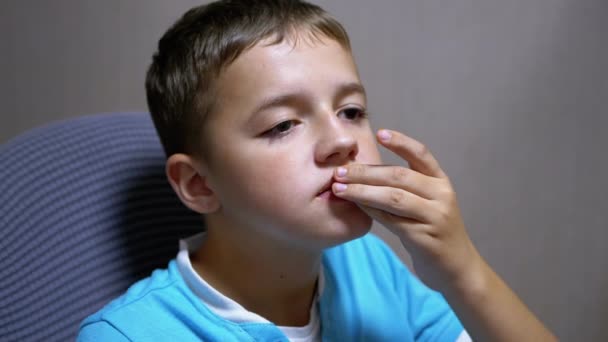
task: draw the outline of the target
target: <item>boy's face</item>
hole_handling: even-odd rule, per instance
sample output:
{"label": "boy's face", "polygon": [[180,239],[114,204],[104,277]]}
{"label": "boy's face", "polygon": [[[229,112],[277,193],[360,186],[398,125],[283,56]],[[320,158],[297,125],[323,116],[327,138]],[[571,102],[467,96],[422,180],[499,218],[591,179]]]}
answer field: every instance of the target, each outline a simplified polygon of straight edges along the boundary
{"label": "boy's face", "polygon": [[295,46],[290,41],[272,45],[262,42],[245,52],[223,71],[217,81],[217,108],[209,119],[205,130],[208,135],[205,141],[212,142],[211,154],[208,158],[208,183],[220,200],[221,208],[211,215],[222,215],[225,220],[254,234],[264,234],[283,242],[311,248],[323,248],[353,239],[366,233],[371,225],[371,219],[353,203],[339,199],[331,194],[332,177],[336,167],[352,163],[379,164],[380,157],[368,119],[364,115],[366,99],[351,53],[329,38],[313,43],[305,39],[300,39]]}

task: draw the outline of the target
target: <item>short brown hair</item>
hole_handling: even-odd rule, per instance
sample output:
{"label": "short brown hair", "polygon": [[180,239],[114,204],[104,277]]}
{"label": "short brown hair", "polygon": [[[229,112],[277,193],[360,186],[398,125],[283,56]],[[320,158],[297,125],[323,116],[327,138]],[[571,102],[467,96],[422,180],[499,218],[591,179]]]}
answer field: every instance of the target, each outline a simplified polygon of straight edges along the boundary
{"label": "short brown hair", "polygon": [[295,44],[301,32],[306,32],[312,39],[318,39],[322,36],[335,40],[350,52],[350,44],[348,36],[341,24],[318,6],[297,0],[225,0],[215,2],[190,9],[163,35],[158,44],[158,49],[148,70],[145,83],[148,106],[156,128],[167,156],[177,153],[196,153],[207,150],[199,140],[205,120],[214,109],[214,83],[223,68],[227,67],[242,53],[264,39],[277,37],[270,44],[277,44],[286,39],[293,39]]}

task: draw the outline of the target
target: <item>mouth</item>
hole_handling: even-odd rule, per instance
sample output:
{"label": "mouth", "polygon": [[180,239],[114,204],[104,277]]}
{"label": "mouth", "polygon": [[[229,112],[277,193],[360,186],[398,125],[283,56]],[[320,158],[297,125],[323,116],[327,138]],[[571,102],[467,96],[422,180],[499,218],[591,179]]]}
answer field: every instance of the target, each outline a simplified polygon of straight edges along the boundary
{"label": "mouth", "polygon": [[339,197],[335,196],[335,195],[332,190],[332,185],[334,181],[332,177],[320,190],[317,194],[316,197],[324,200],[335,201],[348,202],[348,201]]}
{"label": "mouth", "polygon": [[320,190],[317,194],[316,196],[319,197],[327,193],[331,193],[332,191],[331,187],[333,182],[333,179],[330,179]]}

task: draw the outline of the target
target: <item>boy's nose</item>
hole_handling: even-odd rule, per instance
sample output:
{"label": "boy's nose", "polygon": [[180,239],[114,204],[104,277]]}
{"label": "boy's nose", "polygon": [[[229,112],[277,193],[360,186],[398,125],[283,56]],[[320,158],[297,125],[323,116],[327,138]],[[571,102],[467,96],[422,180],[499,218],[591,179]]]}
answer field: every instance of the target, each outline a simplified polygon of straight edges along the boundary
{"label": "boy's nose", "polygon": [[329,124],[330,127],[325,127],[320,136],[315,147],[315,158],[318,164],[329,164],[338,166],[354,160],[358,152],[358,145],[356,137],[349,131],[347,127],[343,127],[340,123],[335,121]]}

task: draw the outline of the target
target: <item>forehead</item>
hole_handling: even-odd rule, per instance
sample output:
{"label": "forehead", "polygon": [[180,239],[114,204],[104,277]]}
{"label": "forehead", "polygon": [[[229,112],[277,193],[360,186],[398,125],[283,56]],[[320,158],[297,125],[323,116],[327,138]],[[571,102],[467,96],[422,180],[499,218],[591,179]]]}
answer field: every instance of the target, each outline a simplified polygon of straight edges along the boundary
{"label": "forehead", "polygon": [[218,101],[239,101],[246,100],[253,101],[258,97],[270,96],[278,92],[302,90],[317,92],[326,91],[335,86],[346,83],[360,83],[358,72],[350,51],[334,40],[328,38],[308,39],[296,38],[271,45],[272,39],[263,40],[244,52],[231,64],[225,68],[218,78],[216,85]]}

